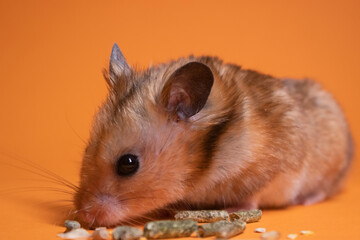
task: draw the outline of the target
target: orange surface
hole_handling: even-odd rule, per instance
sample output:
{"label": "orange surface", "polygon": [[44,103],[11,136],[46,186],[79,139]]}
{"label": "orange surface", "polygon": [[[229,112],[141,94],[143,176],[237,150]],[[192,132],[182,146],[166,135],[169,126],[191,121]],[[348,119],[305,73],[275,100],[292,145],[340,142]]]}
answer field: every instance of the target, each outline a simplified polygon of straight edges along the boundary
{"label": "orange surface", "polygon": [[[0,137],[0,239],[57,239],[56,234],[64,230],[60,225],[70,208],[71,195],[54,191],[60,187],[41,177],[30,172],[31,168],[19,160],[28,159],[50,170],[75,183],[79,180],[78,175],[82,153],[88,135],[93,114],[106,95],[106,84],[102,77],[102,68],[106,67],[112,45],[117,42],[131,65],[142,67],[192,53],[217,55],[225,60],[280,77],[311,77],[322,83],[341,103],[349,120],[356,142],[360,141],[360,94],[360,3],[356,1],[276,1],[205,1],[118,1],[93,3],[85,1],[1,1],[0,6]],[[307,207],[300,206],[281,210],[265,211],[261,222],[249,225],[245,233],[237,238],[255,238],[260,235],[251,232],[257,227],[278,230],[284,235],[308,229],[314,231],[316,235],[297,239],[360,239],[359,219],[360,209],[360,162],[356,160],[344,192],[329,201]]]}

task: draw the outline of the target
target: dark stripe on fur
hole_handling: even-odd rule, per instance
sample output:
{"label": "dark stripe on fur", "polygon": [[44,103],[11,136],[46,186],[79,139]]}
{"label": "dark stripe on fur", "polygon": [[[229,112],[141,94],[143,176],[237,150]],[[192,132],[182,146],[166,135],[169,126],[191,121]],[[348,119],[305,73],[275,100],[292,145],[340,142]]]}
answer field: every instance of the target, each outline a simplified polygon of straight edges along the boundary
{"label": "dark stripe on fur", "polygon": [[213,160],[214,155],[217,150],[217,146],[220,138],[227,130],[231,124],[235,117],[235,111],[233,110],[226,115],[221,122],[211,127],[211,128],[206,134],[204,138],[204,140],[201,147],[204,154],[202,161],[199,163],[198,168],[203,170],[209,168]]}

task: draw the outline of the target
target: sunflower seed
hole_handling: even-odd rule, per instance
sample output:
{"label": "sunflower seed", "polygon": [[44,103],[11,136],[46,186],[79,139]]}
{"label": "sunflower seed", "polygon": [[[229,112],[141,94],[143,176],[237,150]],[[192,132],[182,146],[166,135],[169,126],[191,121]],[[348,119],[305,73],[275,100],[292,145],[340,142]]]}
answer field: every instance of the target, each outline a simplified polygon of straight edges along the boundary
{"label": "sunflower seed", "polygon": [[56,235],[64,239],[72,239],[85,238],[89,238],[91,236],[85,229],[81,228],[76,228],[78,229],[73,229],[67,232]]}
{"label": "sunflower seed", "polygon": [[299,232],[301,233],[299,234],[304,235],[312,235],[315,233],[309,230],[303,230]]}
{"label": "sunflower seed", "polygon": [[266,232],[262,234],[260,239],[263,240],[276,240],[280,239],[281,235],[279,232],[275,231],[269,231],[271,232]]}
{"label": "sunflower seed", "polygon": [[262,233],[266,232],[266,229],[264,228],[257,228],[253,231],[257,233]]}
{"label": "sunflower seed", "polygon": [[296,239],[298,235],[299,234],[288,234],[287,237],[289,239]]}

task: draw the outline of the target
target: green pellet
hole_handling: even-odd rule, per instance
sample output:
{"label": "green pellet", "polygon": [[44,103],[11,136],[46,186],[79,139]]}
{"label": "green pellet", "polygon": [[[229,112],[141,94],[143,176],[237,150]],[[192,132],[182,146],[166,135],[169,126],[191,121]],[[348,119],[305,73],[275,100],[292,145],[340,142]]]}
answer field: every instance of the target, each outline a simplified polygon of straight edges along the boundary
{"label": "green pellet", "polygon": [[149,222],[145,225],[144,230],[144,237],[152,239],[172,238],[185,237],[189,237],[193,232],[197,230],[197,222],[192,220],[179,220],[177,221],[170,220],[166,221],[157,221]]}
{"label": "green pellet", "polygon": [[231,224],[230,222],[223,220],[221,221],[210,223],[204,224],[200,226],[198,226],[197,235],[199,237],[207,237],[214,236],[222,226],[227,224]]}
{"label": "green pellet", "polygon": [[260,221],[262,215],[262,211],[258,209],[253,209],[255,210],[242,211],[234,212],[229,214],[230,219],[231,221],[239,219],[238,220],[246,221],[244,222],[249,223]]}
{"label": "green pellet", "polygon": [[115,228],[114,229],[112,234],[114,240],[137,240],[141,238],[143,234],[143,231],[137,228],[128,226],[119,226]]}
{"label": "green pellet", "polygon": [[202,223],[216,222],[222,220],[226,220],[230,217],[229,216],[228,212],[223,210],[201,210],[197,211],[180,211],[176,213],[175,218],[177,220],[185,220],[189,219]]}
{"label": "green pellet", "polygon": [[220,227],[219,228],[216,234],[216,237],[219,238],[230,238],[237,235],[243,233],[246,227],[246,223],[244,221],[240,220],[235,220],[227,224],[225,224]]}
{"label": "green pellet", "polygon": [[65,220],[65,225],[66,229],[65,233],[66,232],[70,231],[74,229],[78,229],[82,227],[81,226],[80,223],[74,220]]}

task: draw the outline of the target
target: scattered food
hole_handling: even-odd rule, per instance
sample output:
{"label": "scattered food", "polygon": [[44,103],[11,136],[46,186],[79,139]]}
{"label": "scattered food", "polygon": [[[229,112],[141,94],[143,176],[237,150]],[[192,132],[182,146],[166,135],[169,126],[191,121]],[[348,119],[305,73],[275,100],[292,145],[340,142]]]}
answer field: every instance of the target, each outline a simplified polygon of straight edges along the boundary
{"label": "scattered food", "polygon": [[237,219],[247,222],[245,223],[250,223],[259,221],[260,220],[262,215],[262,211],[258,209],[253,209],[255,210],[242,211],[234,212],[229,214],[231,222],[232,221]]}
{"label": "scattered food", "polygon": [[301,233],[299,234],[304,235],[312,235],[315,233],[309,230],[303,230],[299,232]]}
{"label": "scattered food", "polygon": [[256,228],[254,231],[254,232],[259,233],[265,233],[266,231],[266,229],[264,228]]}
{"label": "scattered food", "polygon": [[92,235],[92,238],[95,240],[104,240],[109,238],[109,234],[106,228],[104,227],[98,227],[100,228],[96,228]]}
{"label": "scattered food", "polygon": [[[175,220],[147,222],[144,227],[144,232],[138,228],[127,226],[119,226],[113,229],[112,234],[113,240],[138,240],[157,239],[189,237],[195,232],[198,237],[206,237],[215,236],[217,240],[227,239],[242,233],[246,227],[246,223],[258,222],[262,216],[262,211],[258,209],[234,212],[229,214],[228,211],[220,210],[180,211],[176,213]],[[56,235],[64,239],[86,239],[90,238],[94,240],[104,240],[109,239],[109,231],[104,227],[100,227],[95,229],[92,235],[82,228],[79,222],[72,220],[65,220],[66,232]],[[253,231],[257,233],[262,233],[260,239],[263,240],[279,240],[281,236],[280,232],[274,231],[266,232],[266,228],[257,228]],[[307,229],[300,231],[300,235],[312,235],[315,233]],[[299,235],[293,233],[287,235],[287,239],[296,239]],[[205,224],[198,226],[198,222]]]}
{"label": "scattered food", "polygon": [[243,233],[246,227],[246,223],[244,221],[240,220],[235,220],[231,222],[228,223],[230,224],[225,224],[219,227],[218,232],[217,230],[216,237],[219,238],[230,238],[237,235]]}
{"label": "scattered food", "polygon": [[200,223],[205,223],[216,222],[222,220],[226,220],[230,217],[229,216],[228,212],[224,210],[201,210],[197,211],[180,211],[176,213],[175,218],[177,220],[186,220],[190,219],[196,221]]}
{"label": "scattered food", "polygon": [[80,223],[74,220],[65,220],[65,225],[66,229],[65,233],[66,232],[70,231],[74,229],[78,229],[82,227],[81,226]]}
{"label": "scattered food", "polygon": [[145,225],[144,230],[144,237],[154,239],[169,238],[188,237],[194,232],[197,230],[197,222],[192,220],[179,220],[171,221],[173,220],[170,220],[166,221],[157,221],[149,222]]}
{"label": "scattered food", "polygon": [[298,235],[299,234],[290,234],[286,237],[289,239],[296,239]]}
{"label": "scattered food", "polygon": [[89,238],[91,236],[85,229],[81,228],[76,228],[78,229],[73,229],[67,232],[56,235],[64,239],[74,239]]}
{"label": "scattered food", "polygon": [[276,240],[280,239],[281,235],[279,232],[275,231],[269,231],[271,232],[266,232],[262,234],[260,239],[263,240]]}
{"label": "scattered food", "polygon": [[136,240],[140,239],[143,235],[143,231],[137,228],[128,226],[117,226],[113,231],[113,239],[116,240]]}
{"label": "scattered food", "polygon": [[220,227],[227,224],[231,224],[230,222],[223,220],[220,221],[211,223],[204,224],[200,226],[198,226],[197,235],[199,237],[208,237],[216,235],[217,232]]}

